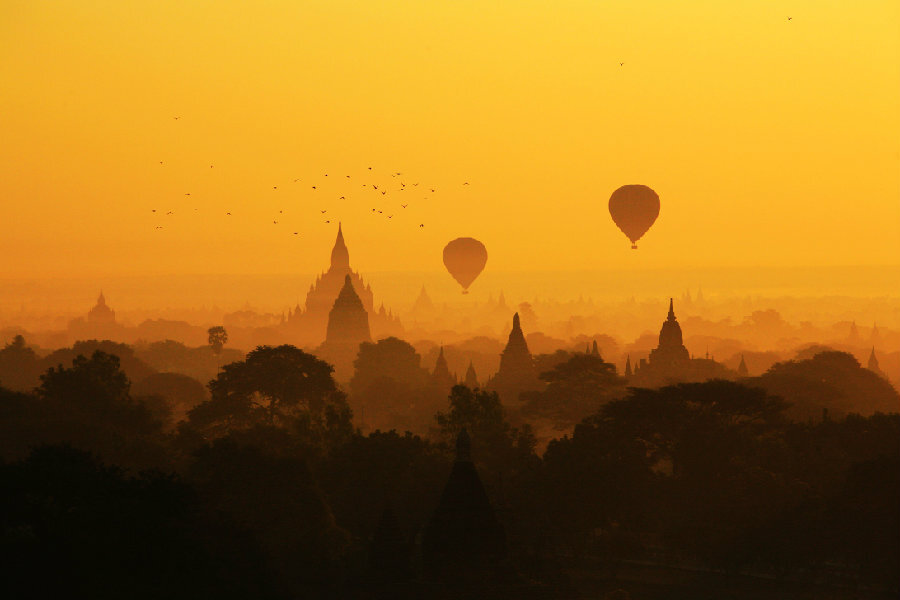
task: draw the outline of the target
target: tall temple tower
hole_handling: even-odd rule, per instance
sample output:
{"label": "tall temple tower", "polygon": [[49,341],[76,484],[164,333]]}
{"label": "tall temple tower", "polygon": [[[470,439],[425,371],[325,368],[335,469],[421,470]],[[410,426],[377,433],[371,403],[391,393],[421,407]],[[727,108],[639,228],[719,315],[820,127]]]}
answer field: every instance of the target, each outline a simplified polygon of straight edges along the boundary
{"label": "tall temple tower", "polygon": [[649,361],[651,367],[665,369],[677,369],[682,368],[689,364],[690,355],[683,343],[682,331],[674,312],[673,301],[670,297],[670,304],[667,318],[660,330],[658,347],[650,352]]}
{"label": "tall temple tower", "polygon": [[328,315],[325,341],[317,351],[320,357],[334,365],[336,378],[347,381],[352,374],[353,362],[357,355],[360,343],[372,341],[369,325],[369,318],[362,301],[355,291],[350,274],[346,274],[343,285]]}
{"label": "tall temple tower", "polygon": [[374,311],[374,301],[371,286],[366,284],[358,272],[351,270],[349,251],[344,239],[340,222],[337,235],[330,259],[330,265],[327,271],[318,276],[314,284],[310,285],[303,310],[298,306],[288,314],[287,327],[301,344],[318,345],[326,338],[329,314],[348,276],[355,293],[369,317],[370,323],[376,334],[393,335],[402,335],[402,328],[397,317],[383,308],[379,311]]}
{"label": "tall temple tower", "polygon": [[537,375],[533,359],[528,348],[520,323],[519,314],[515,313],[513,318],[512,327],[507,344],[501,355],[499,370],[489,383],[487,387],[498,392],[503,402],[511,404],[517,401],[521,392],[541,389],[542,384]]}

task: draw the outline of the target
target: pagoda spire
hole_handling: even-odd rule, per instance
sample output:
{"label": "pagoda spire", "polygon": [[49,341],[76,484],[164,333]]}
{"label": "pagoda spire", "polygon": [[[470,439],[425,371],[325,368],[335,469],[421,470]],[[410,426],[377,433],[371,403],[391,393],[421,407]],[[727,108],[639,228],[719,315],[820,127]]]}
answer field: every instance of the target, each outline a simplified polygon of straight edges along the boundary
{"label": "pagoda spire", "polygon": [[676,320],[675,314],[674,313],[673,302],[673,298],[670,298],[670,304],[668,313],[667,318],[667,320],[672,321]]}
{"label": "pagoda spire", "polygon": [[331,254],[331,269],[350,269],[349,256],[349,252],[345,243],[342,231],[342,226],[340,222],[335,244]]}

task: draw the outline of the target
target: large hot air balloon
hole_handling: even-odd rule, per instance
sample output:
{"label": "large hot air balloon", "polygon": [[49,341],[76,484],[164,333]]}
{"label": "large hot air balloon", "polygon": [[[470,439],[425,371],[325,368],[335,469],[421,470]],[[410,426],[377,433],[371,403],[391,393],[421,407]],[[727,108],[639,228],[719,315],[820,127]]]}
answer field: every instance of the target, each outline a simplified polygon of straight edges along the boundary
{"label": "large hot air balloon", "polygon": [[485,246],[479,241],[472,238],[465,237],[454,239],[443,248],[443,261],[448,271],[463,288],[463,294],[468,294],[468,288],[483,270],[487,260],[487,252]]}
{"label": "large hot air balloon", "polygon": [[609,200],[609,211],[613,220],[619,228],[632,241],[632,249],[637,249],[636,242],[644,235],[657,219],[660,208],[660,201],[658,195],[650,188],[644,185],[625,185],[614,191]]}

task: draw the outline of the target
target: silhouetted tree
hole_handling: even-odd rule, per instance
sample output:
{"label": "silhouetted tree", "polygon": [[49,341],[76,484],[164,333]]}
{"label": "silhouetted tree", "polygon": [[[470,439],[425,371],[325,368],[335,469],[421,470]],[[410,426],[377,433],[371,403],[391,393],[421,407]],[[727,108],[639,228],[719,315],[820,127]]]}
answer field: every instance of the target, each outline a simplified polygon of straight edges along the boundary
{"label": "silhouetted tree", "polygon": [[208,334],[208,344],[215,355],[219,356],[228,340],[228,335],[226,329],[222,326],[215,326],[209,328],[207,332]]}
{"label": "silhouetted tree", "polygon": [[260,425],[274,426],[296,430],[315,435],[325,432],[342,435],[349,434],[351,414],[343,393],[338,390],[332,375],[332,366],[293,346],[284,345],[276,347],[261,346],[249,353],[245,360],[225,365],[216,379],[209,383],[211,398],[190,411],[190,425],[208,438],[220,437],[229,431],[248,429]]}
{"label": "silhouetted tree", "polygon": [[9,389],[19,391],[29,391],[37,385],[39,376],[42,370],[39,359],[33,349],[28,347],[22,335],[16,335],[10,343],[0,350],[0,384]]}
{"label": "silhouetted tree", "polygon": [[557,424],[571,426],[598,410],[601,404],[625,393],[625,380],[617,375],[615,366],[605,362],[599,356],[577,353],[571,355],[567,361],[557,365],[551,370],[541,373],[540,378],[548,384],[543,391],[522,392],[520,398],[524,403],[522,410],[525,416],[547,418]]}

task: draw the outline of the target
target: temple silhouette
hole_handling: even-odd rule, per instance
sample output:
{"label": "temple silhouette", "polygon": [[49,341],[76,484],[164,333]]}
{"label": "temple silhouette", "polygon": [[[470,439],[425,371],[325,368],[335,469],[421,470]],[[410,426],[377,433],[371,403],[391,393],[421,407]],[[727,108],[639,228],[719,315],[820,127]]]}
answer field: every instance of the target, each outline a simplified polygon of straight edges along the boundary
{"label": "temple silhouette", "polygon": [[342,225],[339,224],[336,240],[331,252],[329,269],[318,276],[314,283],[310,285],[303,308],[297,305],[288,312],[283,326],[289,337],[296,343],[303,346],[317,346],[325,340],[328,333],[330,313],[348,278],[358,299],[368,315],[372,332],[376,339],[393,335],[402,337],[403,329],[399,317],[386,309],[382,303],[377,312],[374,307],[374,295],[370,284],[367,284],[359,273],[351,268],[349,252],[343,236]]}
{"label": "temple silhouette", "polygon": [[487,583],[496,579],[507,550],[505,533],[491,505],[472,459],[471,440],[466,428],[461,430],[456,441],[456,458],[437,507],[425,528],[422,544],[422,560],[426,578],[461,585]]}
{"label": "temple silhouette", "polygon": [[73,339],[101,339],[120,340],[123,335],[123,326],[116,321],[115,311],[107,305],[105,295],[101,291],[94,306],[90,310],[85,317],[81,317],[71,320],[68,324],[68,336]]}
{"label": "temple silhouette", "polygon": [[519,398],[519,394],[525,391],[539,390],[543,387],[535,367],[533,358],[528,348],[520,323],[519,313],[514,313],[512,325],[507,344],[501,354],[499,370],[487,384],[487,389],[498,392],[502,401],[511,405],[515,405]]}
{"label": "temple silhouette", "polygon": [[323,344],[317,349],[316,354],[335,367],[335,377],[341,381],[349,380],[353,372],[353,362],[357,355],[361,343],[372,341],[369,323],[369,315],[354,287],[350,274],[346,274],[343,285],[328,314],[326,329],[326,338]]}
{"label": "temple silhouette", "polygon": [[707,354],[702,358],[693,358],[685,346],[683,340],[683,332],[675,314],[673,298],[670,298],[668,313],[660,329],[657,347],[650,351],[648,358],[641,358],[635,366],[627,356],[624,376],[628,379],[628,385],[653,387],[681,382],[697,382],[715,378],[732,379],[747,375],[746,364],[742,360],[739,372],[732,371]]}

